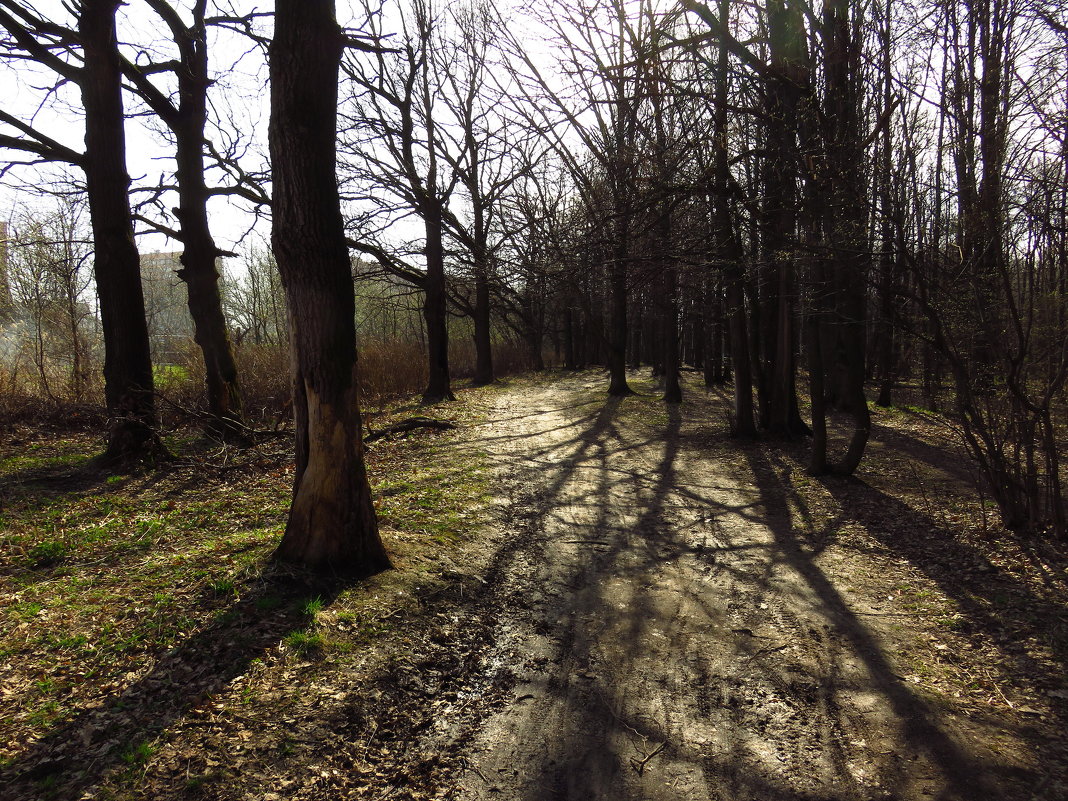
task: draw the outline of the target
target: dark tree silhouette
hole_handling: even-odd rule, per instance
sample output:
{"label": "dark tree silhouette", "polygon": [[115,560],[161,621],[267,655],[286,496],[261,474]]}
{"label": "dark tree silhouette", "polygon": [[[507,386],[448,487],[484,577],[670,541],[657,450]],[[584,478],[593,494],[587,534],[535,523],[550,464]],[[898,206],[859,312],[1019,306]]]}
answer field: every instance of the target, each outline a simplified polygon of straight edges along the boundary
{"label": "dark tree silhouette", "polygon": [[0,26],[8,33],[7,47],[48,68],[80,89],[85,125],[85,152],[79,154],[4,111],[0,119],[21,135],[0,137],[0,145],[48,160],[68,162],[84,169],[93,236],[94,268],[105,347],[105,399],[110,420],[107,447],[103,457],[105,463],[137,462],[166,455],[155,433],[156,417],[152,368],[140,273],[140,260],[135,242],[129,195],[120,60],[114,19],[120,0],[87,0],[78,6],[77,30],[66,29],[37,15],[30,6],[5,0],[0,3]]}
{"label": "dark tree silhouette", "polygon": [[380,539],[363,457],[361,416],[358,401],[354,290],[336,180],[336,130],[338,71],[346,39],[335,20],[333,2],[306,3],[301,0],[281,0],[277,3],[275,37],[270,50],[271,114],[269,137],[274,184],[272,241],[287,297],[290,318],[294,417],[296,430],[296,472],[293,498],[285,533],[274,557],[321,571],[349,574],[369,574],[391,566]]}
{"label": "dark tree silhouette", "polygon": [[[216,245],[209,226],[207,204],[211,194],[205,179],[204,153],[210,79],[205,0],[197,0],[191,11],[191,19],[187,24],[173,5],[163,0],[148,0],[149,5],[166,27],[178,51],[178,60],[164,64],[137,65],[123,58],[123,71],[137,93],[173,133],[176,147],[178,207],[174,210],[179,223],[178,237],[184,246],[178,276],[188,287],[188,307],[194,324],[195,340],[203,352],[209,417],[208,433],[226,438],[243,437],[244,429],[240,422],[242,403],[236,367],[221,303],[216,258],[223,254]],[[155,85],[150,77],[161,73],[172,73],[177,82],[177,97],[171,97]]]}

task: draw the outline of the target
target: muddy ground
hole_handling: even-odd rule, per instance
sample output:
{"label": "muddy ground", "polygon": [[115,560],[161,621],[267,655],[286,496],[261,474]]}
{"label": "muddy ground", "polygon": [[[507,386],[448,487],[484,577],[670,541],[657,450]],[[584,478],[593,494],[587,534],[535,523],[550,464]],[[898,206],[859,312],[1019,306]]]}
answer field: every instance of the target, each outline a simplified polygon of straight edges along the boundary
{"label": "muddy ground", "polygon": [[1063,763],[1051,766],[1042,752],[1057,748],[1055,726],[1044,735],[1027,714],[954,701],[899,665],[894,655],[918,644],[933,651],[968,648],[950,639],[927,615],[899,603],[900,588],[925,581],[907,561],[807,530],[763,447],[737,448],[697,402],[668,409],[660,426],[624,411],[631,399],[605,401],[589,395],[596,385],[578,380],[505,400],[486,439],[512,492],[509,514],[522,545],[510,555],[493,600],[500,605],[485,663],[511,665],[516,677],[506,704],[473,726],[456,797],[475,799],[939,799],[1064,798]]}
{"label": "muddy ground", "polygon": [[[115,781],[85,757],[71,798],[375,799],[587,799],[860,800],[1061,801],[1068,798],[1067,691],[1063,650],[1041,635],[1067,623],[1064,566],[993,559],[954,532],[954,508],[931,496],[967,491],[954,459],[902,427],[876,426],[870,460],[891,481],[916,481],[909,493],[891,493],[870,470],[853,479],[807,477],[790,447],[732,441],[726,429],[723,397],[691,384],[686,404],[667,408],[639,381],[644,396],[606,400],[601,377],[587,373],[496,392],[481,424],[471,426],[449,445],[456,458],[487,457],[495,473],[491,523],[479,537],[448,553],[433,578],[413,584],[370,583],[390,629],[343,669],[271,655],[266,631],[255,653],[198,700],[173,711],[140,775]],[[70,771],[79,756],[63,752],[33,764],[0,797],[31,798],[50,760]],[[219,645],[204,638],[197,647],[210,654]]]}

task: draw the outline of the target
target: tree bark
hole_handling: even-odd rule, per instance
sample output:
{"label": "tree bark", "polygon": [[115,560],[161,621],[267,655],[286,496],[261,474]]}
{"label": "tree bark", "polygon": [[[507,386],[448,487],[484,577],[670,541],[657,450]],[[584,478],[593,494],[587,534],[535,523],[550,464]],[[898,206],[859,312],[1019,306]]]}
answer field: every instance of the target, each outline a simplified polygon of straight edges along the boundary
{"label": "tree bark", "polygon": [[275,36],[270,48],[271,116],[269,136],[274,182],[272,240],[289,305],[297,455],[294,493],[285,533],[273,558],[324,572],[365,575],[391,566],[380,539],[363,457],[362,424],[359,411],[353,287],[336,180],[336,133],[337,79],[344,38],[335,20],[333,2],[305,3],[298,0],[277,0],[275,15]]}
{"label": "tree bark", "polygon": [[229,339],[219,291],[219,277],[216,267],[218,250],[209,227],[207,205],[209,195],[205,180],[203,155],[207,114],[207,90],[210,83],[207,42],[203,18],[203,4],[199,3],[194,25],[177,38],[183,67],[177,71],[180,102],[172,129],[175,133],[179,206],[176,210],[183,237],[182,269],[177,274],[187,285],[188,306],[194,325],[194,337],[203,354],[209,417],[208,433],[228,439],[243,437],[242,400],[238,382],[237,368]]}
{"label": "tree bark", "polygon": [[617,243],[612,263],[610,267],[610,329],[608,346],[608,364],[610,375],[610,384],[608,392],[609,396],[625,396],[633,393],[626,380],[627,308],[627,277],[628,255],[626,221],[621,221],[616,226]]}
{"label": "tree bark", "polygon": [[[187,303],[194,326],[194,338],[203,353],[208,406],[207,434],[225,439],[244,439],[244,430],[241,424],[242,402],[237,380],[237,370],[230,344],[219,291],[216,258],[219,253],[210,231],[207,209],[209,196],[204,173],[205,128],[207,117],[207,91],[210,83],[205,15],[207,0],[196,0],[192,9],[192,23],[187,25],[170,0],[146,0],[169,30],[179,54],[177,61],[145,66],[123,61],[124,72],[141,96],[174,135],[176,148],[176,175],[178,206],[174,211],[179,222],[180,238],[184,245],[178,277],[187,284]],[[148,77],[156,72],[173,73],[177,81],[177,100],[160,90]]]}
{"label": "tree bark", "polygon": [[484,269],[476,266],[475,280],[474,337],[476,356],[476,365],[472,383],[475,387],[492,383],[494,379],[494,372],[492,356],[491,323],[489,282]]}
{"label": "tree bark", "polygon": [[80,86],[85,111],[86,129],[86,154],[84,162],[95,253],[94,267],[105,347],[105,399],[110,421],[105,463],[136,462],[165,454],[155,433],[156,417],[153,376],[138,253],[135,242],[129,199],[130,180],[125,163],[124,112],[121,91],[121,71],[114,19],[119,0],[85,0],[80,9],[79,28],[85,59]]}
{"label": "tree bark", "polygon": [[445,285],[444,252],[442,237],[442,211],[436,200],[428,199],[423,212],[426,236],[426,254],[427,266],[425,283],[423,311],[427,332],[428,358],[428,384],[421,397],[424,404],[455,400],[451,387],[448,353],[447,300]]}
{"label": "tree bark", "polygon": [[[749,329],[744,294],[745,271],[742,261],[742,251],[733,222],[729,197],[730,173],[728,147],[728,80],[729,58],[726,44],[721,41],[719,50],[715,85],[716,99],[714,174],[716,193],[714,205],[716,236],[725,264],[723,280],[725,285],[731,363],[734,375],[734,435],[741,438],[754,439],[757,434],[754,412]],[[730,0],[719,0],[720,20],[728,20]]]}
{"label": "tree bark", "polygon": [[867,291],[870,260],[866,239],[865,185],[860,144],[860,46],[853,33],[860,27],[852,23],[849,12],[862,13],[846,0],[834,0],[825,6],[823,30],[826,54],[826,79],[829,108],[825,116],[828,168],[830,183],[830,202],[823,205],[826,213],[825,228],[829,235],[833,268],[829,283],[833,291],[833,319],[841,401],[846,411],[854,418],[854,429],[847,451],[834,467],[837,472],[850,476],[860,464],[870,432],[871,422],[864,390],[866,354]]}
{"label": "tree bark", "polygon": [[767,0],[767,13],[771,59],[765,89],[767,124],[768,156],[765,162],[765,197],[761,217],[764,256],[762,332],[763,358],[761,364],[761,426],[775,436],[792,438],[809,433],[799,414],[796,387],[797,322],[796,231],[797,122],[802,91],[809,81],[804,26],[800,10],[784,0]]}
{"label": "tree bark", "polygon": [[564,309],[564,338],[563,349],[564,369],[569,370],[575,370],[577,367],[575,348],[576,341],[574,319],[574,310],[569,306]]}
{"label": "tree bark", "polygon": [[474,136],[473,122],[468,118],[465,122],[465,138],[469,161],[465,179],[472,202],[472,254],[474,265],[475,289],[474,334],[476,357],[475,373],[472,382],[476,386],[489,385],[494,379],[491,333],[490,277],[489,248],[486,215],[486,199],[481,193],[480,163],[480,150]]}
{"label": "tree bark", "polygon": [[[678,279],[677,270],[671,259],[671,255],[664,253],[668,263],[663,268],[663,286],[664,290],[663,327],[664,394],[663,400],[668,403],[681,403],[683,396],[680,379],[680,344],[678,314]],[[670,237],[670,221],[664,225],[667,233]]]}
{"label": "tree bark", "polygon": [[642,363],[643,329],[645,322],[645,308],[644,297],[636,303],[634,311],[630,318],[634,321],[629,334],[630,344],[629,368],[633,370],[639,369]]}

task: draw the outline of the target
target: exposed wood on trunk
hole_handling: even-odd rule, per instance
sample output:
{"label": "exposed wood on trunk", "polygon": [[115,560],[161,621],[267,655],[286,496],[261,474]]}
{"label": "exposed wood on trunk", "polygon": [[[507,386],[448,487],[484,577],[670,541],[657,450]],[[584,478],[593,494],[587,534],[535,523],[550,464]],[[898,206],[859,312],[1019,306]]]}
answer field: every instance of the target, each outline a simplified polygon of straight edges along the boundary
{"label": "exposed wood on trunk", "polygon": [[285,533],[274,557],[319,571],[346,574],[369,574],[390,566],[382,546],[363,459],[362,426],[358,395],[353,287],[335,174],[337,78],[344,37],[334,18],[333,4],[280,0],[276,5],[276,34],[270,50],[271,102],[270,144],[275,187],[273,243],[290,310],[295,429],[297,433],[297,463],[293,498]]}

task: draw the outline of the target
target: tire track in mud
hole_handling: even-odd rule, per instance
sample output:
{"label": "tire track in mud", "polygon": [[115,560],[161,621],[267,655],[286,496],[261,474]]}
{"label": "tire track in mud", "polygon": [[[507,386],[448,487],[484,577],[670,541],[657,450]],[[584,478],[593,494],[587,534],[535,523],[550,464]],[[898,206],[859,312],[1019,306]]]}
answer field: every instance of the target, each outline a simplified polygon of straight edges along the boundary
{"label": "tire track in mud", "polygon": [[[580,377],[508,398],[486,442],[510,499],[503,518],[519,542],[486,601],[492,605],[493,636],[481,666],[490,675],[505,669],[515,682],[494,705],[452,732],[463,770],[445,794],[463,799],[811,799],[1008,799],[999,782],[1014,769],[985,750],[970,751],[954,736],[953,714],[937,711],[894,674],[879,638],[859,621],[816,559],[792,533],[785,501],[758,480],[759,453],[701,439],[691,404],[670,411],[663,435],[642,438],[627,422],[627,399],[603,400]],[[835,563],[849,570],[847,556]]]}

